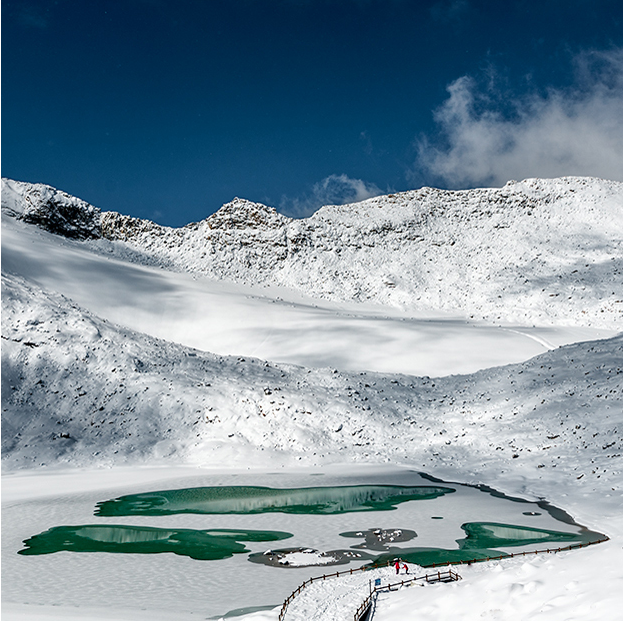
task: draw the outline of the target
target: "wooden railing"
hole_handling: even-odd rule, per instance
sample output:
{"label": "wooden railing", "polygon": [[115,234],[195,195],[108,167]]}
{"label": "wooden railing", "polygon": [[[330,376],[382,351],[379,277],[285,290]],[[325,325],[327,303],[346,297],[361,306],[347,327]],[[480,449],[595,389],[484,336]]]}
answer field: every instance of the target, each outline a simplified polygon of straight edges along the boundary
{"label": "wooden railing", "polygon": [[357,572],[366,571],[380,567],[388,566],[393,562],[389,562],[386,564],[376,564],[368,565],[339,572],[328,574],[324,574],[321,576],[311,578],[305,581],[290,594],[284,602],[278,617],[280,621],[284,620],[285,613],[288,606],[293,599],[306,587],[316,581],[337,577],[344,575],[351,575]]}
{"label": "wooden railing", "polygon": [[426,580],[428,583],[447,582],[457,581],[461,579],[460,575],[451,570],[446,571],[434,573],[412,578],[398,582],[375,586],[370,593],[357,610],[354,616],[355,621],[366,619],[373,604],[373,600],[378,592],[384,590],[392,591],[394,589],[399,589],[409,585],[416,581]]}
{"label": "wooden railing", "polygon": [[[505,553],[498,556],[479,558],[475,558],[471,560],[447,561],[437,562],[430,564],[420,564],[424,568],[433,568],[445,566],[468,564],[489,561],[506,559],[521,556],[543,553],[554,553],[578,549],[592,545],[608,541],[608,537],[599,540],[588,542],[569,545],[565,547],[551,548],[539,550],[514,553]],[[386,564],[376,564],[366,565],[361,567],[340,572],[333,573],[311,578],[304,582],[290,594],[284,602],[279,614],[278,620],[283,621],[288,606],[292,601],[302,590],[313,582],[341,576],[342,575],[352,575],[354,572],[367,571],[375,568],[392,565],[391,560]],[[417,578],[408,580],[411,582]]]}
{"label": "wooden railing", "polygon": [[550,548],[532,551],[526,551],[515,553],[504,553],[498,556],[494,556],[481,558],[476,558],[471,560],[449,561],[440,562],[429,564],[422,564],[421,567],[432,568],[453,565],[469,564],[487,561],[497,560],[542,553],[554,553],[578,549],[591,545],[609,541],[608,536],[602,539],[594,541],[569,545],[565,547]]}

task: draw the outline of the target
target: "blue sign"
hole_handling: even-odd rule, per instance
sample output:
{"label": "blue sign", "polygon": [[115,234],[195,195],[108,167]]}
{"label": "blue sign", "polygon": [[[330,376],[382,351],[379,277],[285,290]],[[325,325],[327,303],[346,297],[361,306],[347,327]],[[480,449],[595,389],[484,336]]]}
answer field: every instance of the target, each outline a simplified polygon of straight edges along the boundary
{"label": "blue sign", "polygon": [[382,579],[378,578],[376,579],[375,580],[375,586],[380,586],[381,584],[381,580]]}

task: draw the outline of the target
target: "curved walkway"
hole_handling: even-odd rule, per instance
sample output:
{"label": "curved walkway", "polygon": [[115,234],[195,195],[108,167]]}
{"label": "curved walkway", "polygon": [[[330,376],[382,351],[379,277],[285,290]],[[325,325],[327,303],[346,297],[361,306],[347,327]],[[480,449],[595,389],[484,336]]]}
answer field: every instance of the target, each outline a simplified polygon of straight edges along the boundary
{"label": "curved walkway", "polygon": [[[371,594],[376,579],[381,579],[381,585],[387,585],[410,578],[422,578],[424,583],[423,569],[457,565],[474,563],[544,553],[553,553],[581,548],[607,541],[606,537],[597,541],[580,543],[562,547],[514,553],[506,553],[498,556],[462,561],[456,561],[420,566],[408,563],[409,574],[397,575],[394,567],[388,566],[376,567],[362,567],[312,578],[306,581],[285,600],[279,615],[279,621],[284,620],[288,609],[288,620],[353,620],[355,612],[360,612],[366,593]],[[331,590],[328,589],[327,581],[332,581]],[[326,598],[329,590],[332,598]]]}
{"label": "curved walkway", "polygon": [[[394,569],[387,566],[364,572],[355,572],[351,575],[342,576],[315,582],[307,586],[288,606],[287,615],[288,621],[313,620],[352,620],[356,611],[369,593],[377,578],[381,579],[382,584],[395,582],[398,578]],[[417,575],[413,574],[418,567],[412,566],[412,577]],[[404,575],[400,575],[401,578],[410,578]]]}

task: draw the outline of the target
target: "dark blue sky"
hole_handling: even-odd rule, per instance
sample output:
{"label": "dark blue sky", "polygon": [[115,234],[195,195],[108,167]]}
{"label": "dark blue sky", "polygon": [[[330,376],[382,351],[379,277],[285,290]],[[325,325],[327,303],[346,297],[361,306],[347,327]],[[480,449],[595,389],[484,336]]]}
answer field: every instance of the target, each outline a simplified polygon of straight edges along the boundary
{"label": "dark blue sky", "polygon": [[263,202],[292,215],[305,215],[323,203],[340,202],[428,185],[453,188],[503,184],[509,178],[585,174],[621,179],[622,159],[622,2],[615,0],[2,0],[2,176],[51,184],[101,207],[175,226],[206,217],[235,196]]}

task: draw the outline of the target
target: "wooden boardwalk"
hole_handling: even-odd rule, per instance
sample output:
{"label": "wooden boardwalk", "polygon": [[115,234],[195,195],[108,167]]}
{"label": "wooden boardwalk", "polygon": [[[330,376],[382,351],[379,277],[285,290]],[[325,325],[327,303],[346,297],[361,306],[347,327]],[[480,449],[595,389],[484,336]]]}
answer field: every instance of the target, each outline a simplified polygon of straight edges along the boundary
{"label": "wooden boardwalk", "polygon": [[450,582],[454,582],[462,579],[458,574],[451,570],[447,570],[408,579],[393,583],[389,583],[385,585],[376,585],[357,610],[354,616],[354,620],[369,620],[374,601],[378,592],[387,590],[392,591],[397,590],[410,585],[417,581],[426,581],[427,583]]}
{"label": "wooden boardwalk", "polygon": [[[439,562],[421,566],[425,568],[447,567],[454,565],[459,565],[511,558],[542,553],[554,553],[578,549],[607,541],[610,538],[606,537],[600,540],[569,545],[565,547],[550,548],[532,551],[526,551],[515,553],[505,553],[498,556],[476,558],[471,560]],[[283,621],[289,604],[308,586],[315,582],[366,571],[385,566],[389,566],[392,562],[386,564],[368,565],[357,568],[310,578],[304,582],[285,599],[279,614],[279,622]],[[399,583],[386,585],[383,589],[388,589],[388,585],[397,586],[393,590],[418,580],[423,580],[428,576],[441,576],[435,582],[445,582],[459,580],[454,578],[448,578],[452,575],[460,577],[451,570],[411,579]],[[358,608],[359,616],[363,615],[360,611],[364,603]],[[365,617],[354,617],[355,620],[365,619]],[[367,600],[376,592],[372,591]],[[371,599],[368,604],[373,604]]]}

